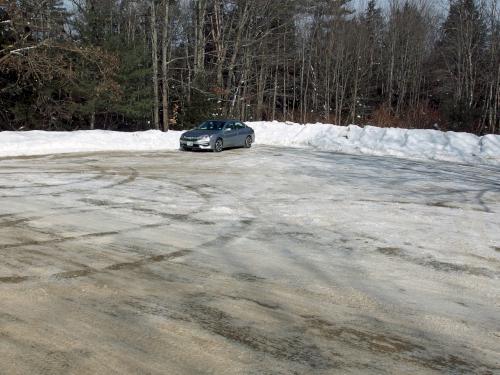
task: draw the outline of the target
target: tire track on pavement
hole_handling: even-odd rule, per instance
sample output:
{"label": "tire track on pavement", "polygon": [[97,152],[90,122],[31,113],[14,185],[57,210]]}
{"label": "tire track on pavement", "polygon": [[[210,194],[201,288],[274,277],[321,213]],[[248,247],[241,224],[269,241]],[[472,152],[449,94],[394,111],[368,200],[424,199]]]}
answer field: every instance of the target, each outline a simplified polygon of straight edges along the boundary
{"label": "tire track on pavement", "polygon": [[171,253],[156,255],[130,262],[116,263],[99,269],[90,267],[67,271],[59,272],[45,277],[39,276],[17,276],[0,277],[0,284],[19,284],[24,282],[33,281],[53,280],[57,281],[69,279],[74,279],[91,275],[115,271],[136,269],[151,264],[174,260],[175,259],[189,255],[193,251],[189,249],[182,249]]}

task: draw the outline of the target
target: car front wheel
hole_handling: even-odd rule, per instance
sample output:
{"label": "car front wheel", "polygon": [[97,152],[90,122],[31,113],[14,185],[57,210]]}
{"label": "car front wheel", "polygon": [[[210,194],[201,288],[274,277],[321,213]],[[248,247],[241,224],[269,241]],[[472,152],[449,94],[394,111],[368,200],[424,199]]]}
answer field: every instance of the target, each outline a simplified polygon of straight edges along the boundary
{"label": "car front wheel", "polygon": [[223,140],[220,138],[216,140],[214,147],[214,151],[217,152],[221,152],[223,149]]}
{"label": "car front wheel", "polygon": [[250,148],[252,145],[252,138],[253,137],[249,136],[245,139],[245,148]]}

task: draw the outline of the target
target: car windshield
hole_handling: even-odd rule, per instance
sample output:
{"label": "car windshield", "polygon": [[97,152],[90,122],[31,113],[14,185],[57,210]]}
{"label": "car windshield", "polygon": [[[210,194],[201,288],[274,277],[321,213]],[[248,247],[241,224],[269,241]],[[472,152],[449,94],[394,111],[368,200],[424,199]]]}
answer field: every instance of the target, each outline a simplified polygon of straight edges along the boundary
{"label": "car windshield", "polygon": [[207,121],[199,125],[198,129],[203,130],[221,130],[224,128],[225,122],[226,121]]}

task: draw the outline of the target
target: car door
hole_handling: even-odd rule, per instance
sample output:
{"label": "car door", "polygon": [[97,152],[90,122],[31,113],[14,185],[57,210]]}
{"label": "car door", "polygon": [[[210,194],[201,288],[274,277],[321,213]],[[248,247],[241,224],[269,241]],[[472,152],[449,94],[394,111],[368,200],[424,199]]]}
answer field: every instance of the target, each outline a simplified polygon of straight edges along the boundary
{"label": "car door", "polygon": [[233,121],[231,121],[226,123],[224,127],[224,133],[223,139],[224,143],[224,147],[235,147],[237,144],[238,130],[235,125]]}
{"label": "car door", "polygon": [[244,146],[247,133],[245,126],[240,122],[235,122],[235,127],[236,127],[238,131],[237,142],[237,146]]}

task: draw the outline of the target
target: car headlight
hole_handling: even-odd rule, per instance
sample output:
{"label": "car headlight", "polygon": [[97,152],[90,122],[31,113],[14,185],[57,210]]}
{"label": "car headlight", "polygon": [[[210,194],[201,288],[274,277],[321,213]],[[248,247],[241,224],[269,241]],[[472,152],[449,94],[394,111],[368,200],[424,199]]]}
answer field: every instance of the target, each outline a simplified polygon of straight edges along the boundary
{"label": "car headlight", "polygon": [[197,140],[204,142],[209,142],[210,140],[210,136],[206,135],[201,137]]}

